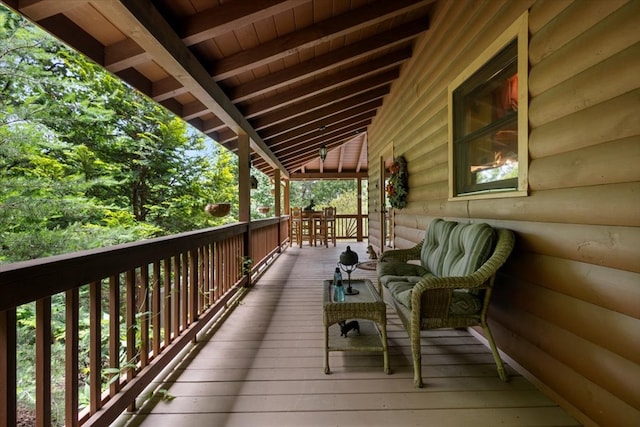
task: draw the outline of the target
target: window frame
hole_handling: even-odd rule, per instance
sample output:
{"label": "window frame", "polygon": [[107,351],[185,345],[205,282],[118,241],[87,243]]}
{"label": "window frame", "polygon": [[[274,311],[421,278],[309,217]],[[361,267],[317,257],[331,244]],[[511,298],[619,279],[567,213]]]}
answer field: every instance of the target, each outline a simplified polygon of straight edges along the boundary
{"label": "window frame", "polygon": [[[528,117],[528,12],[525,12],[514,22],[461,73],[448,85],[448,150],[449,172],[449,200],[463,200],[487,198],[523,197],[528,195],[528,136],[529,132]],[[517,185],[511,185],[507,188],[488,188],[484,185],[477,185],[477,190],[465,193],[459,193],[457,189],[456,180],[462,172],[456,163],[454,133],[457,121],[454,115],[454,93],[461,87],[468,86],[470,82],[477,81],[481,72],[486,70],[487,64],[497,64],[504,63],[504,58],[497,57],[513,40],[517,40],[517,61],[518,89],[517,96],[518,100],[517,121],[517,130],[518,170]],[[470,136],[466,135],[458,141],[463,141]],[[495,182],[505,184],[505,180]],[[516,177],[511,182],[515,184]],[[495,120],[492,125],[498,124]],[[488,187],[501,187],[494,185]]]}

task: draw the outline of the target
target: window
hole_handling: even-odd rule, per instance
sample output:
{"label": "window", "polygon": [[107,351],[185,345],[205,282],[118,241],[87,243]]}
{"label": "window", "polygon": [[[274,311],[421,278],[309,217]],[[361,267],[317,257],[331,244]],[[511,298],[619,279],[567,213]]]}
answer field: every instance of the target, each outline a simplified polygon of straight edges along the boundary
{"label": "window", "polygon": [[449,86],[449,133],[450,199],[468,198],[518,196],[526,195],[528,158],[527,93],[527,18],[526,14],[515,23]]}

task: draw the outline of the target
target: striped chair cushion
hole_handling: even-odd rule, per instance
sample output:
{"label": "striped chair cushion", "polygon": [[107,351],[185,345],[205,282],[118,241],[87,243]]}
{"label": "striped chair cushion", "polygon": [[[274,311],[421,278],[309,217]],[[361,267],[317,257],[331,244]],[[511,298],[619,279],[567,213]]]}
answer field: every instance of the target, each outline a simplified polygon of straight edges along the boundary
{"label": "striped chair cushion", "polygon": [[430,272],[439,277],[443,276],[443,268],[448,248],[449,237],[457,222],[447,221],[437,218],[431,222],[426,232],[421,253],[421,264]]}
{"label": "striped chair cushion", "polygon": [[494,242],[494,231],[487,223],[479,223],[477,224],[457,224],[450,233],[448,243],[448,247],[442,268],[442,273],[438,276],[455,277],[465,276],[472,273],[480,267],[489,257],[493,248]]}

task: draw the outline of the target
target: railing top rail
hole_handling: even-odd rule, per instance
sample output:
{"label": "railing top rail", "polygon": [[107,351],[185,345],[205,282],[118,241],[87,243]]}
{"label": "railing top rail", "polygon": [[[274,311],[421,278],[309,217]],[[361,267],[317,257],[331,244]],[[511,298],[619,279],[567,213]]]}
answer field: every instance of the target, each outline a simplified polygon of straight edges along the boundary
{"label": "railing top rail", "polygon": [[184,251],[245,233],[248,229],[248,223],[242,222],[201,230],[118,245],[14,263],[0,266],[0,311],[64,291],[147,264],[163,259],[169,258]]}

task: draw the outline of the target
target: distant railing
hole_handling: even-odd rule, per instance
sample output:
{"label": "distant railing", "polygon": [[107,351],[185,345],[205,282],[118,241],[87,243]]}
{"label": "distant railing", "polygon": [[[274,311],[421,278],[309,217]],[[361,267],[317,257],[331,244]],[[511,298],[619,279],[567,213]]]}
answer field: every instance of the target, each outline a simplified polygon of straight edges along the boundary
{"label": "distant railing", "polygon": [[[368,216],[359,216],[355,214],[351,215],[342,215],[338,214],[336,217],[336,239],[354,239],[361,240],[368,236]],[[358,222],[359,218],[361,222],[361,226],[360,236],[358,233]]]}
{"label": "distant railing", "polygon": [[[247,222],[100,249],[0,266],[0,421],[0,427],[17,425],[18,314],[28,304],[35,303],[35,425],[107,425],[126,409],[133,409],[135,400],[152,381],[239,292],[260,270],[265,268],[288,239],[288,217]],[[64,366],[64,409],[52,414],[52,367]],[[63,341],[64,357],[52,362],[52,343]],[[53,317],[63,317],[64,331],[52,331]],[[52,313],[52,300],[64,306],[64,313]],[[80,340],[88,332],[89,340]]]}

